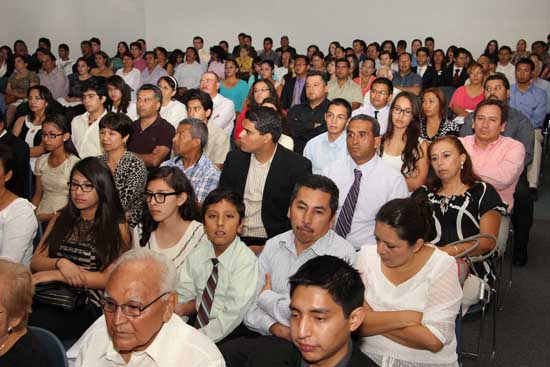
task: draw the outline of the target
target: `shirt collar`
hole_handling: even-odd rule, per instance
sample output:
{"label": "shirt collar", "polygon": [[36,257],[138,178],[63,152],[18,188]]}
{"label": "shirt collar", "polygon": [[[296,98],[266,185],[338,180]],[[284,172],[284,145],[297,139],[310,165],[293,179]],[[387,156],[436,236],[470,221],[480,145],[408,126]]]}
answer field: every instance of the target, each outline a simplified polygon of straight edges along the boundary
{"label": "shirt collar", "polygon": [[217,258],[220,264],[221,263],[223,267],[227,268],[231,268],[231,263],[233,259],[233,254],[236,248],[241,241],[238,235],[237,235],[230,245],[226,249],[220,256],[216,256],[215,254],[213,245],[209,242],[210,246],[208,246],[207,252],[207,256],[204,260],[205,263],[210,263],[213,258]]}
{"label": "shirt collar", "polygon": [[486,148],[481,148],[477,143],[477,137],[476,139],[474,134],[474,144],[476,147],[477,148],[483,150],[491,149],[495,146],[499,144],[503,140],[503,136],[501,135],[494,141],[488,144]]}
{"label": "shirt collar", "polygon": [[[327,253],[327,248],[333,241],[333,237],[336,233],[330,228],[327,233],[316,241],[316,242],[302,252],[313,251],[318,257]],[[296,249],[295,240],[296,239],[293,231],[289,229],[279,241],[279,245],[280,245],[286,248],[295,256],[298,257]]]}

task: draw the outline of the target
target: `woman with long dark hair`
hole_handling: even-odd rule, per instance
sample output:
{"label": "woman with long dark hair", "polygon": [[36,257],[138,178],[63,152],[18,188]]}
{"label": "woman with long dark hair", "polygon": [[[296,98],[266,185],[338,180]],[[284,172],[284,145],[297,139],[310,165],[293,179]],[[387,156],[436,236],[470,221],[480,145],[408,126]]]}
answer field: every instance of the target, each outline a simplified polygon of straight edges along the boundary
{"label": "woman with long dark hair", "polygon": [[248,94],[249,88],[247,83],[238,77],[239,73],[239,66],[235,60],[226,60],[224,72],[225,72],[225,77],[220,82],[220,89],[219,93],[225,97],[233,101],[238,118]]}
{"label": "woman with long dark hair", "polygon": [[178,269],[182,266],[189,253],[206,239],[202,224],[198,221],[200,216],[196,197],[192,185],[183,172],[176,167],[162,167],[151,170],[147,179],[147,184],[144,196],[146,204],[142,221],[133,231],[133,247],[147,247],[157,252],[164,254],[173,261]]}
{"label": "woman with long dark hair", "polygon": [[219,78],[221,80],[225,77],[225,63],[227,59],[227,55],[223,48],[219,46],[214,46],[210,48],[210,54],[211,58],[209,62],[207,71],[214,72]]}
{"label": "woman with long dark hair", "polygon": [[388,120],[388,129],[382,138],[379,151],[380,155],[385,162],[403,174],[406,180],[409,191],[413,191],[420,186],[424,184],[428,174],[429,168],[429,163],[427,155],[428,143],[421,139],[420,130],[420,122],[422,114],[421,106],[419,98],[414,94],[407,92],[401,92],[393,99]]}
{"label": "woman with long dark hair", "polygon": [[7,104],[6,115],[6,122],[8,127],[11,127],[14,119],[17,107],[22,103],[26,101],[25,99],[27,96],[29,87],[41,84],[38,76],[35,72],[28,69],[31,62],[30,56],[17,55],[14,59],[14,67],[15,71],[8,79],[4,97],[5,103]]}
{"label": "woman with long dark hair", "polygon": [[74,166],[80,159],[76,150],[71,140],[70,124],[63,114],[47,115],[42,125],[42,145],[47,153],[39,157],[36,162],[34,171],[35,177],[35,191],[31,202],[37,207],[36,212],[37,217],[40,222],[47,222],[53,218],[57,212],[64,208],[67,204],[69,195],[69,190],[67,183],[70,178],[70,172]]}
{"label": "woman with long dark hair", "polygon": [[130,52],[129,46],[128,46],[127,42],[123,41],[119,41],[117,45],[117,52],[115,56],[111,60],[111,64],[112,70],[116,73],[117,70],[123,67],[122,58],[122,57],[125,53]]}
{"label": "woman with long dark hair", "polygon": [[104,51],[100,51],[95,54],[94,59],[97,66],[90,71],[91,75],[98,77],[102,77],[106,79],[114,75],[114,71],[110,68],[110,64],[108,55]]}
{"label": "woman with long dark hair", "polygon": [[490,59],[494,59],[498,60],[499,45],[497,40],[490,40],[487,44],[485,49],[483,53],[483,55],[489,57]]}
{"label": "woman with long dark hair", "polygon": [[448,66],[447,57],[442,49],[438,49],[434,51],[431,60],[431,65],[435,71],[435,75],[432,84],[433,87],[438,87],[442,85],[442,80],[443,70]]}
{"label": "woman with long dark hair", "polygon": [[76,68],[77,72],[72,74],[68,76],[69,82],[69,91],[68,96],[64,98],[65,102],[68,102],[70,106],[73,106],[82,103],[82,95],[83,91],[89,83],[97,81],[95,77],[90,74],[90,67],[85,57],[80,57],[76,62]]}
{"label": "woman with long dark hair", "polygon": [[110,112],[121,113],[125,114],[133,121],[138,119],[136,104],[131,99],[131,93],[130,88],[121,76],[117,75],[112,75],[106,82],[108,98],[106,102],[106,109]]}
{"label": "woman with long dark hair", "polygon": [[68,205],[59,212],[50,222],[31,261],[31,268],[35,284],[55,281],[63,283],[71,290],[84,289],[86,300],[85,304],[69,312],[46,302],[35,300],[29,324],[50,330],[61,339],[72,339],[80,337],[84,332],[101,314],[100,298],[113,265],[120,255],[127,250],[130,238],[127,224],[112,175],[107,165],[98,157],[88,157],[78,162],[72,169],[69,182],[70,198]]}
{"label": "woman with long dark hair", "polygon": [[421,138],[429,142],[430,142],[442,136],[449,135],[453,135],[458,136],[460,126],[455,122],[447,118],[447,111],[446,96],[441,88],[435,87],[422,90],[420,97],[422,104],[422,108],[424,117],[421,121]]}

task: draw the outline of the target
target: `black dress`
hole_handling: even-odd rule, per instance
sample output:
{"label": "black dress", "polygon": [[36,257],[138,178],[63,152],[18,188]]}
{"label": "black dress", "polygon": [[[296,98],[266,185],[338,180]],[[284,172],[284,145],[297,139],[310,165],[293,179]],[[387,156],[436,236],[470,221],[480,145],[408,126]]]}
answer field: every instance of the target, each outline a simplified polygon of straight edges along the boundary
{"label": "black dress", "polygon": [[[411,196],[422,195],[427,196],[434,212],[434,221],[436,237],[432,242],[435,245],[441,247],[459,240],[475,235],[479,234],[479,226],[481,217],[488,211],[495,210],[505,216],[507,205],[503,203],[499,195],[491,185],[484,182],[477,182],[462,195],[454,195],[449,198],[428,191],[427,186],[422,186],[415,191]],[[475,269],[480,277],[489,282],[494,281],[494,272],[490,261],[488,258],[485,262],[475,264]]]}
{"label": "black dress", "polygon": [[46,362],[44,348],[30,330],[27,330],[27,333],[20,338],[10,349],[10,350],[0,357],[0,366],[13,367],[49,367]]}

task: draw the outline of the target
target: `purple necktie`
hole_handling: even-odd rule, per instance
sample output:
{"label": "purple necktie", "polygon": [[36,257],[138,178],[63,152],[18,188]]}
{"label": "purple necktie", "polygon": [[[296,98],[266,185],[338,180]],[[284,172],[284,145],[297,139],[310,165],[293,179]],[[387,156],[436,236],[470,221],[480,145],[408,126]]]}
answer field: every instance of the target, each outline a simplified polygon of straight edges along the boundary
{"label": "purple necktie", "polygon": [[217,258],[212,258],[213,267],[212,272],[210,276],[207,281],[205,288],[202,295],[201,300],[198,311],[196,323],[195,327],[200,328],[206,326],[209,322],[209,316],[213,302],[216,287],[218,279],[218,262],[219,262]]}
{"label": "purple necktie", "polygon": [[337,234],[344,238],[348,235],[351,229],[351,225],[355,209],[357,202],[362,174],[360,170],[354,168],[355,179],[348,193],[342,208],[339,215],[335,229]]}

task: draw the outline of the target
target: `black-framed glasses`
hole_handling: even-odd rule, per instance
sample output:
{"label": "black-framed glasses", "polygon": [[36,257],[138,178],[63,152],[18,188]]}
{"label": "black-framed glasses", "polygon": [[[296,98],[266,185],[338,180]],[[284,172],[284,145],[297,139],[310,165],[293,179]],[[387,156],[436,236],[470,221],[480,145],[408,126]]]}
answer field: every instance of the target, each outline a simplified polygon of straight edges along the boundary
{"label": "black-framed glasses", "polygon": [[111,313],[115,313],[118,307],[120,307],[122,312],[127,316],[134,317],[140,317],[141,313],[152,305],[164,296],[171,292],[164,292],[148,304],[143,306],[138,306],[126,304],[117,304],[113,299],[104,297],[100,299],[100,303],[104,312]]}
{"label": "black-framed glasses", "polygon": [[398,115],[402,113],[403,113],[404,116],[411,116],[413,112],[412,109],[403,109],[399,106],[394,106],[392,109],[393,112]]}
{"label": "black-framed glasses", "polygon": [[78,187],[79,188],[84,192],[90,192],[94,189],[94,185],[90,183],[85,183],[81,184],[74,182],[69,182],[68,184],[70,191],[77,191]]}
{"label": "black-framed glasses", "polygon": [[41,135],[41,139],[44,140],[47,138],[51,140],[55,139],[60,136],[64,135],[64,133],[57,134],[53,133],[44,133]]}
{"label": "black-framed glasses", "polygon": [[153,193],[155,192],[145,192],[144,196],[146,201],[150,203],[154,196],[156,203],[161,204],[165,202],[167,196],[179,195],[178,194],[177,192],[171,192],[167,193],[161,192]]}

